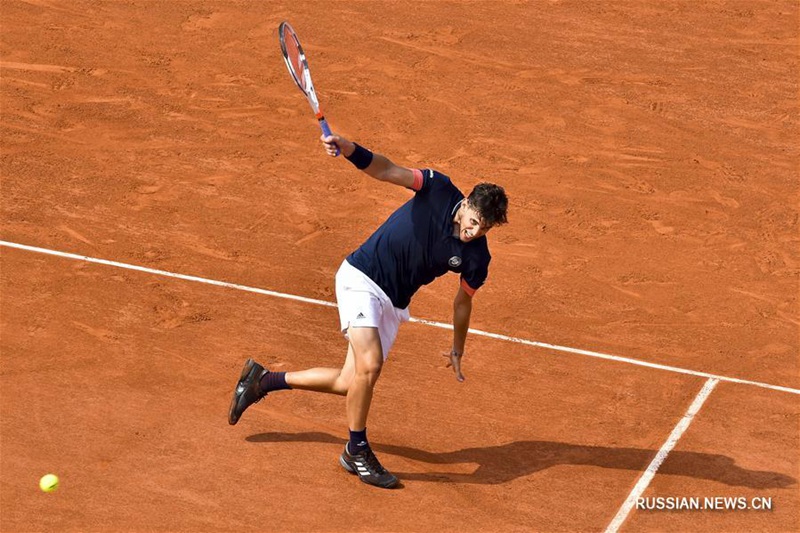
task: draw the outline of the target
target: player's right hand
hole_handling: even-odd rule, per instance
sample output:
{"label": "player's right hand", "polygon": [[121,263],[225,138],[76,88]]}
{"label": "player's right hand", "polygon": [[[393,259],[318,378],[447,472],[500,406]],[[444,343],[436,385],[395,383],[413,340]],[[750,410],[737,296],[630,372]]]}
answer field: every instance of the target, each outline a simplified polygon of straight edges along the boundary
{"label": "player's right hand", "polygon": [[336,157],[338,154],[339,149],[345,157],[351,156],[355,148],[354,143],[336,134],[334,134],[327,136],[323,134],[320,138],[329,156]]}

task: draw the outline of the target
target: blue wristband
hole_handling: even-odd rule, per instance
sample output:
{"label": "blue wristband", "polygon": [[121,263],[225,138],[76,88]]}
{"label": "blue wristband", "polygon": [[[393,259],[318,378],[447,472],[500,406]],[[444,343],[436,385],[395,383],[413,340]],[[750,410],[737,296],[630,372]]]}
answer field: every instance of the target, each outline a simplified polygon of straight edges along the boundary
{"label": "blue wristband", "polygon": [[355,165],[357,169],[363,170],[367,168],[371,163],[373,159],[373,153],[367,149],[355,143],[355,149],[351,155],[346,157],[346,159]]}

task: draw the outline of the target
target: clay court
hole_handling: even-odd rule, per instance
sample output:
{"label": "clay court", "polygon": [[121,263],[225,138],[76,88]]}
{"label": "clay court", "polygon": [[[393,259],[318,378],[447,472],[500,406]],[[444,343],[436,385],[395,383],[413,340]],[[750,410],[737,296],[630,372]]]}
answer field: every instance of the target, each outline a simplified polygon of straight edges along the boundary
{"label": "clay court", "polygon": [[[362,1],[330,2],[4,0],[0,6],[0,147],[2,151],[2,302],[0,530],[4,532],[410,531],[787,532],[800,530],[800,279],[797,2]],[[488,234],[493,259],[488,282],[476,295],[461,384],[445,366],[458,275],[447,275],[419,291],[396,344],[377,387],[368,426],[374,449],[403,485],[390,492],[368,487],[342,470],[337,459],[347,435],[344,398],[293,391],[273,393],[232,427],[226,422],[231,393],[247,356],[284,371],[342,364],[347,345],[339,334],[333,283],[340,262],[412,193],[374,180],[323,151],[315,118],[283,65],[276,29],[289,19],[303,41],[323,109],[334,130],[408,167],[439,169],[465,192],[484,179],[504,185],[510,197],[509,224]],[[637,509],[638,498],[718,498],[744,498],[748,509]],[[58,491],[41,493],[37,480],[50,471],[61,477]]]}

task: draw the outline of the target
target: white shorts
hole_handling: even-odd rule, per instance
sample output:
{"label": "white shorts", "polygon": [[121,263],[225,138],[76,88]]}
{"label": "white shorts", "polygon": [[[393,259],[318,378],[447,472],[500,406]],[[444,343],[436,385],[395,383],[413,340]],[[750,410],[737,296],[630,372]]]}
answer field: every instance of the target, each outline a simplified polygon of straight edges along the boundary
{"label": "white shorts", "polygon": [[373,327],[378,329],[382,347],[384,362],[388,357],[389,351],[394,342],[401,323],[408,321],[410,317],[408,308],[404,309],[395,308],[389,298],[380,287],[365,274],[351,265],[345,259],[336,274],[335,281],[341,331],[347,339],[347,331],[349,327]]}

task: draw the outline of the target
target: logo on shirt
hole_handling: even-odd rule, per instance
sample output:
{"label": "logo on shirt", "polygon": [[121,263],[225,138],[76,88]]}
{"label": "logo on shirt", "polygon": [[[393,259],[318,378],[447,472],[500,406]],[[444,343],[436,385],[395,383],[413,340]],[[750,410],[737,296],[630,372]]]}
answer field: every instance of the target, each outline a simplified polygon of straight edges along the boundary
{"label": "logo on shirt", "polygon": [[450,266],[450,267],[455,268],[459,267],[461,265],[462,261],[461,257],[456,256],[452,256],[449,260],[448,262]]}

